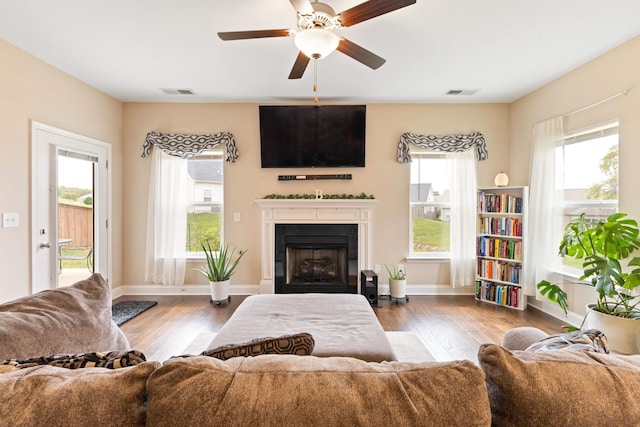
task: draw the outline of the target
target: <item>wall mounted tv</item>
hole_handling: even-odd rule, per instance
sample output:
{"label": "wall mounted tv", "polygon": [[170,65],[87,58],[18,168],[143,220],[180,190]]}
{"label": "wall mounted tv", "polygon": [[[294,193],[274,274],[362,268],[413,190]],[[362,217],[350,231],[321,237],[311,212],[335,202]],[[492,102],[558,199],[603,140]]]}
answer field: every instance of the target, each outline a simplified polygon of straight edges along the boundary
{"label": "wall mounted tv", "polygon": [[316,167],[320,168],[341,167],[365,167],[365,137],[366,105],[324,105],[322,106],[259,106],[261,157],[262,168],[293,168]]}

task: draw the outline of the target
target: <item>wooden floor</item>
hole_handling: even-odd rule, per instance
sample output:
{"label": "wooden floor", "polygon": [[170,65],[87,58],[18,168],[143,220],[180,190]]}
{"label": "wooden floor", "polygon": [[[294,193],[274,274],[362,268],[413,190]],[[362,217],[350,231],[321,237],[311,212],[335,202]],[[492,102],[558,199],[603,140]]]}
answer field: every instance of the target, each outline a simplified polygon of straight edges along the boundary
{"label": "wooden floor", "polygon": [[[396,303],[383,298],[374,310],[384,329],[388,331],[416,331],[438,361],[468,359],[477,362],[477,350],[481,343],[500,343],[503,336],[510,329],[519,326],[535,326],[549,333],[560,333],[562,322],[533,308],[521,311],[476,301],[472,296],[411,296],[409,302]],[[230,303],[217,306],[210,303],[208,296],[124,296],[113,302],[128,300],[157,300],[157,305],[121,326],[133,348],[142,351],[149,360],[165,360],[171,356],[180,354],[200,333],[218,331],[245,297],[233,295]]]}

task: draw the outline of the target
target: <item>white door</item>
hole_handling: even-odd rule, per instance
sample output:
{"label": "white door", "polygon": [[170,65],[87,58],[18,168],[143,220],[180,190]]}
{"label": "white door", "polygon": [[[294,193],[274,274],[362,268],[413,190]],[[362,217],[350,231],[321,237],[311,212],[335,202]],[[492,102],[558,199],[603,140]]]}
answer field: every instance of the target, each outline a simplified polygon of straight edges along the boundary
{"label": "white door", "polygon": [[[110,144],[49,126],[38,122],[32,122],[32,293],[61,286],[63,262],[60,258],[64,248],[83,249],[66,258],[79,257],[90,252],[89,259],[82,260],[87,264],[86,270],[78,269],[81,273],[78,279],[87,278],[92,272],[99,272],[108,280],[110,276],[111,268],[109,256],[110,250],[110,235],[108,227],[110,216],[110,175],[108,167],[111,153]],[[68,225],[62,228],[59,222],[59,200],[61,187],[76,187],[69,179],[84,176],[82,184],[77,184],[79,188],[86,187],[87,193],[71,204],[82,206],[87,197],[91,197],[90,230],[83,233],[74,233],[76,242],[68,235],[61,235],[59,229],[65,230],[63,234],[70,234]]]}

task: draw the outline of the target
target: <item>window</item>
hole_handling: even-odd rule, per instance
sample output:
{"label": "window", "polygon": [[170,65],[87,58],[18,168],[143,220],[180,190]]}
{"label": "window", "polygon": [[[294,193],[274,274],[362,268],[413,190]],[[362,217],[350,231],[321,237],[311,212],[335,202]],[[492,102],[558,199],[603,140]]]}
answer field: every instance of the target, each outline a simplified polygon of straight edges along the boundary
{"label": "window", "polygon": [[[572,220],[584,213],[587,220],[594,221],[604,220],[610,215],[618,211],[618,122],[612,122],[601,126],[565,135],[564,144],[556,149],[556,161],[555,174],[556,190],[561,193],[563,202],[563,227]],[[563,264],[568,272],[578,273],[582,271],[582,261],[563,257]]]}
{"label": "window", "polygon": [[202,244],[209,242],[212,248],[216,249],[220,246],[222,239],[223,209],[223,151],[207,151],[194,158],[186,160],[187,164],[188,183],[187,188],[188,196],[186,242],[186,253],[202,253]]}
{"label": "window", "polygon": [[412,153],[410,192],[410,208],[411,222],[410,255],[417,257],[450,257],[450,228],[451,210],[447,163],[447,159],[442,153]]}

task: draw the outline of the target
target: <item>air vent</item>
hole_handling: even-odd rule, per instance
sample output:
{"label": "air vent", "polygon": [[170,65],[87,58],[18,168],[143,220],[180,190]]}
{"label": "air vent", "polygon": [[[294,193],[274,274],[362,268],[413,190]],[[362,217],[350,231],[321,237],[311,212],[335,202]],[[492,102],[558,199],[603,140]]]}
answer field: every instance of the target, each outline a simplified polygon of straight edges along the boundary
{"label": "air vent", "polygon": [[479,91],[479,89],[451,89],[446,92],[446,95],[450,95],[454,96],[461,95],[473,95]]}
{"label": "air vent", "polygon": [[195,95],[195,93],[192,89],[184,88],[160,88],[163,93],[171,95]]}

